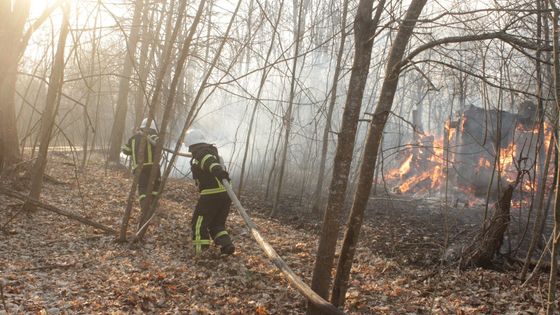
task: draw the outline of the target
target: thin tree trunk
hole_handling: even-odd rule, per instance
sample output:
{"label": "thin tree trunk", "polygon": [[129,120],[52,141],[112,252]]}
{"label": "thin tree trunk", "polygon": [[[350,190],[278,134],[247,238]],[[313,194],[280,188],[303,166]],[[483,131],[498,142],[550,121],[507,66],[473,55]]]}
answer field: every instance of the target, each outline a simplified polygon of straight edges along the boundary
{"label": "thin tree trunk", "polygon": [[[147,19],[149,10],[145,9],[143,14],[142,25],[142,35],[141,33],[142,42],[140,50],[139,77],[134,103],[135,111],[135,126],[139,126],[143,118],[145,106],[144,100],[147,98],[148,91],[147,86],[147,79],[151,65],[154,59],[153,56],[156,49],[152,34],[159,34],[163,23],[163,19],[160,19],[157,25],[155,32],[151,34],[149,26],[153,22],[156,9],[151,12],[150,20]],[[148,55],[151,45],[153,46],[150,55]],[[165,2],[164,4],[163,10],[165,10]]]}
{"label": "thin tree trunk", "polygon": [[[557,277],[558,261],[557,259],[559,246],[560,228],[560,173],[557,175],[556,190],[556,199],[554,211],[554,225],[552,237],[552,243],[551,262],[547,303],[547,307],[546,311],[547,315],[551,315],[555,313],[556,307],[556,293]],[[553,28],[553,65],[554,91],[556,110],[560,109],[560,54],[559,49],[560,49],[558,36],[560,30],[559,25],[560,9],[556,6],[556,2],[554,0],[550,0],[550,5],[553,10],[552,26]],[[556,130],[559,130],[558,120],[556,120]],[[560,141],[557,139],[556,145],[560,145]],[[560,172],[558,166],[556,171]]]}
{"label": "thin tree trunk", "polygon": [[[152,98],[147,124],[149,126],[153,120],[154,115],[157,111],[157,104],[158,106],[164,77],[171,62],[171,56],[173,49],[173,44],[177,37],[182,22],[186,7],[186,0],[183,0],[180,4],[179,11],[175,25],[172,22],[172,13],[169,14],[169,19],[166,27],[165,34],[169,34],[166,40],[163,59],[159,70]],[[130,188],[126,206],[121,225],[118,241],[122,242],[126,241],[126,234],[136,189],[141,172],[140,169],[135,172],[133,183]],[[138,168],[143,167],[145,157],[146,137],[142,137],[138,154]],[[173,1],[169,12],[174,10]],[[151,192],[146,195],[151,197]]]}
{"label": "thin tree trunk", "polygon": [[242,198],[242,193],[244,181],[246,164],[248,154],[250,146],[250,140],[256,114],[258,107],[259,102],[261,102],[261,95],[265,85],[269,72],[270,72],[269,63],[270,56],[275,45],[275,39],[283,7],[284,1],[282,0],[280,6],[276,20],[274,26],[273,24],[272,36],[265,60],[260,82],[254,105],[249,124],[249,128],[247,134],[245,144],[245,148],[241,167],[240,178],[237,193],[238,198]]}
{"label": "thin tree trunk", "polygon": [[[178,136],[178,140],[175,146],[174,152],[171,157],[168,163],[169,167],[167,167],[163,175],[160,187],[160,192],[165,185],[165,183],[170,174],[177,155],[182,145],[182,140],[198,114],[204,103],[199,104],[202,95],[206,88],[207,83],[213,71],[217,65],[223,48],[227,41],[239,8],[242,1],[238,1],[236,8],[229,22],[227,29],[223,35],[223,39],[220,44],[210,65],[206,72],[187,115],[183,128]],[[211,5],[214,1],[210,1]]]}
{"label": "thin tree trunk", "polygon": [[[540,181],[537,187],[536,200],[536,215],[529,247],[527,251],[525,262],[520,275],[521,279],[525,279],[528,269],[531,257],[536,247],[540,240],[545,223],[545,193],[547,189],[546,185],[552,157],[552,153],[554,146],[554,132],[551,132],[548,151],[545,158],[544,163],[538,163],[538,170],[539,172],[537,177]],[[546,143],[545,132],[545,114],[543,98],[543,75],[541,57],[541,50],[536,51],[536,57],[537,101],[537,114],[539,118],[539,140],[538,144],[543,147],[543,150],[536,150],[540,161],[543,157],[542,151],[544,151],[544,143]],[[540,46],[543,41],[541,38],[544,32],[544,41],[547,42],[550,40],[547,19],[541,11],[544,5],[548,9],[547,0],[537,0],[537,40]],[[552,73],[550,64],[546,64],[547,73]],[[550,53],[546,53],[546,59],[550,60]]]}
{"label": "thin tree trunk", "polygon": [[10,197],[18,199],[23,201],[27,204],[30,204],[37,208],[47,210],[69,218],[101,230],[113,235],[117,232],[111,228],[97,222],[91,220],[78,214],[65,210],[56,207],[36,200],[12,190],[6,188],[0,187],[0,192]]}
{"label": "thin tree trunk", "polygon": [[[292,63],[292,73],[289,97],[289,101],[287,110],[283,118],[285,126],[284,143],[283,142],[282,156],[280,160],[280,165],[278,185],[275,194],[273,201],[273,208],[270,214],[272,217],[277,213],[279,200],[282,190],[285,169],[288,149],[289,149],[289,140],[292,124],[292,118],[293,106],[295,95],[298,57],[300,44],[302,37],[302,26],[302,18],[304,9],[303,0],[302,0],[298,7],[297,19],[294,37],[295,42],[293,62]],[[294,0],[294,6],[295,8],[299,0]]]}
{"label": "thin tree trunk", "polygon": [[402,59],[418,18],[428,0],[412,0],[405,17],[400,26],[390,52],[386,67],[385,77],[380,94],[379,101],[369,126],[365,149],[363,153],[358,186],[354,199],[351,212],[343,242],[334,283],[331,295],[331,302],[336,306],[344,305],[348,280],[363,219],[364,212],[369,196],[372,184],[374,170],[376,165],[377,155],[383,131],[391,110],[400,75],[400,70],[397,66]]}
{"label": "thin tree trunk", "polygon": [[[81,169],[85,173],[86,163],[87,165],[89,133],[90,127],[94,130],[95,126],[90,126],[90,121],[88,112],[88,108],[92,106],[91,105],[92,93],[97,93],[94,90],[96,83],[92,80],[86,80],[87,87],[85,106],[83,106],[84,133],[83,145],[82,150],[82,158]],[[97,40],[96,35],[97,17],[94,23],[94,30],[92,33],[92,44],[89,69],[89,74],[92,78],[94,74],[95,64],[95,58],[97,51]],[[96,98],[100,97],[96,94]]]}
{"label": "thin tree trunk", "polygon": [[270,194],[270,190],[273,182],[274,182],[273,177],[275,177],[274,175],[274,171],[276,167],[277,160],[278,150],[280,147],[282,136],[282,135],[284,124],[281,124],[278,136],[275,147],[273,152],[272,163],[272,164],[268,173],[267,179],[267,183],[265,195],[265,198],[267,201]]}
{"label": "thin tree trunk", "polygon": [[138,42],[140,30],[140,25],[144,4],[144,0],[136,0],[130,36],[127,45],[127,53],[124,62],[123,68],[119,82],[119,87],[115,117],[113,124],[111,135],[108,159],[108,162],[116,164],[120,164],[120,153],[126,122],[126,118],[128,106],[128,96],[130,88],[130,79],[135,61],[136,51],[136,47]]}
{"label": "thin tree trunk", "polygon": [[333,111],[336,103],[338,83],[342,65],[342,58],[344,54],[345,41],[347,35],[346,26],[348,7],[348,0],[344,0],[342,4],[343,8],[341,26],[341,35],[333,79],[333,83],[331,89],[331,95],[325,123],[325,127],[323,133],[321,155],[318,178],[313,196],[312,213],[319,214],[321,205],[323,185],[325,175],[326,161],[328,150],[328,143],[332,120]]}
{"label": "thin tree trunk", "polygon": [[[56,52],[52,69],[49,80],[49,85],[46,100],[46,105],[41,119],[40,140],[40,145],[37,159],[34,164],[32,171],[32,178],[29,196],[30,199],[39,200],[42,188],[44,172],[47,162],[47,156],[49,144],[51,139],[52,131],[60,102],[60,95],[62,90],[64,73],[64,59],[66,40],[69,30],[69,26],[68,13],[69,9],[66,4],[63,9],[64,13]],[[26,202],[24,206],[27,210],[34,210],[36,205]]]}
{"label": "thin tree trunk", "polygon": [[[343,207],[354,150],[354,145],[360,112],[370,64],[373,44],[373,38],[382,12],[385,4],[384,0],[379,1],[373,20],[373,0],[361,0],[358,5],[358,9],[354,24],[355,50],[352,71],[338,139],[336,153],[334,158],[333,173],[330,185],[327,205],[323,220],[321,235],[313,272],[312,287],[320,296],[327,298],[332,277],[331,274],[339,231],[339,220]],[[308,314],[317,314],[317,310],[310,304],[308,304]]]}
{"label": "thin tree trunk", "polygon": [[18,67],[21,53],[20,46],[20,42],[29,13],[30,7],[30,0],[20,0],[14,2],[12,6],[12,1],[1,1],[0,4],[0,110],[0,171],[16,163],[20,158],[18,136],[16,123],[15,102],[15,91]]}
{"label": "thin tree trunk", "polygon": [[544,200],[546,188],[547,178],[546,174],[548,174],[551,157],[554,145],[553,146],[554,139],[553,132],[551,135],[549,142],[550,144],[548,149],[544,166],[543,176],[540,179],[537,200],[536,211],[537,211],[535,220],[532,231],[532,235],[529,246],[526,256],[524,265],[523,265],[520,278],[525,279],[532,256],[537,244],[541,237],[544,224]]}
{"label": "thin tree trunk", "polygon": [[[153,161],[154,165],[151,170],[147,190],[149,192],[153,191],[156,174],[159,170],[155,167],[159,167],[167,132],[167,128],[171,114],[173,111],[178,84],[182,76],[183,69],[191,47],[191,43],[203,12],[206,1],[202,0],[199,4],[197,13],[189,30],[188,35],[183,44],[171,84],[168,98],[165,107],[160,129],[159,138],[155,146]],[[153,215],[159,196],[154,196],[150,193],[147,193],[146,202],[150,207],[148,208],[149,212],[144,217],[148,220]],[[137,233],[137,237],[141,239],[147,229],[147,222],[141,222],[141,228]],[[152,103],[151,109],[152,112],[156,106],[156,105]],[[153,113],[151,112],[147,117],[152,117]],[[159,189],[159,193],[161,193],[162,189]],[[171,168],[170,164],[167,168]]]}

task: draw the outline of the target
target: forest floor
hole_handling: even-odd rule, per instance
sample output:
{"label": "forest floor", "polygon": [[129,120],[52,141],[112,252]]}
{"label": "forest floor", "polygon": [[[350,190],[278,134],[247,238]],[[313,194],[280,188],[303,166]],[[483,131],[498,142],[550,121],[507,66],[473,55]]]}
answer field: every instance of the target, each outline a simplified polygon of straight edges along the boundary
{"label": "forest floor", "polygon": [[[202,257],[193,257],[190,239],[190,218],[197,199],[197,193],[192,181],[171,180],[160,203],[160,216],[150,228],[143,244],[117,244],[114,237],[51,212],[40,210],[28,215],[19,211],[21,202],[0,194],[0,256],[0,280],[2,285],[0,314],[74,314],[110,313],[115,314],[305,314],[306,302],[267,259],[245,228],[242,220],[233,207],[227,225],[238,249],[233,256],[220,256],[216,248]],[[443,240],[442,216],[439,209],[402,204],[367,214],[353,266],[345,310],[350,314],[542,314],[546,298],[548,276],[540,273],[528,286],[522,287],[515,269],[498,271],[479,269],[460,271],[453,266],[440,263]],[[59,156],[49,162],[47,173],[58,181],[46,181],[41,201],[80,214],[115,229],[119,227],[132,179],[126,171],[105,170],[101,161],[94,161],[84,174],[78,173],[71,159]],[[278,219],[271,219],[264,215],[268,206],[255,197],[242,199],[264,236],[297,274],[309,284],[320,230],[318,217],[297,214],[286,207]],[[473,223],[456,220],[449,235],[460,235],[461,228]],[[136,205],[129,231],[135,230],[138,210]],[[25,186],[20,183],[10,188],[21,189]],[[16,214],[15,218],[7,224],[7,219]]]}

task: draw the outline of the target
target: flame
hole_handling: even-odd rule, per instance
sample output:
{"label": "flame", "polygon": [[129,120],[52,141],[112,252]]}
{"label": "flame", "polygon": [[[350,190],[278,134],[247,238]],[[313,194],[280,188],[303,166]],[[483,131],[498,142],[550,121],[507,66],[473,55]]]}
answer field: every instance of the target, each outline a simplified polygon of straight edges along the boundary
{"label": "flame", "polygon": [[[439,193],[446,181],[448,163],[451,165],[455,156],[450,149],[450,155],[446,156],[445,146],[455,140],[460,132],[464,131],[468,116],[463,115],[458,122],[457,127],[452,127],[452,123],[449,119],[444,125],[445,131],[441,137],[428,134],[420,135],[416,143],[419,147],[411,150],[400,164],[387,172],[387,178],[395,191],[400,193],[419,196],[429,194]],[[476,199],[475,195],[480,196],[480,183],[474,183],[479,179],[491,178],[493,172],[499,172],[501,180],[512,182],[516,180],[520,169],[531,167],[532,160],[534,160],[534,153],[536,141],[531,141],[532,148],[523,143],[523,147],[519,146],[514,142],[509,144],[493,154],[481,153],[473,166],[475,174],[470,174],[466,176],[458,176],[459,180],[467,178],[467,181],[452,184],[459,192]],[[536,191],[540,182],[529,176],[524,176],[519,188],[526,192],[531,192],[523,195],[524,199]],[[525,130],[520,123],[513,135],[517,138],[520,134],[524,137],[538,136],[540,132],[538,127]],[[552,130],[550,124],[544,122],[544,152],[546,152],[552,143],[550,137]],[[550,169],[547,178],[549,186],[554,171]],[[528,163],[520,163],[521,158]],[[469,182],[468,178],[473,178],[473,183]],[[542,165],[536,165],[537,169]]]}
{"label": "flame", "polygon": [[500,165],[502,169],[506,169],[510,167],[514,162],[514,160],[516,152],[516,147],[515,143],[510,144],[507,148],[501,150],[500,155]]}
{"label": "flame", "polygon": [[389,172],[386,177],[389,179],[398,179],[402,178],[403,175],[408,173],[410,170],[413,157],[413,154],[409,154],[409,155],[404,161],[401,165],[401,166],[397,168],[390,171]]}
{"label": "flame", "polygon": [[463,115],[460,121],[460,127],[461,125],[460,130],[462,132],[464,132],[464,129],[467,121],[467,117]]}
{"label": "flame", "polygon": [[450,142],[453,138],[456,132],[456,129],[451,127],[451,121],[449,120],[447,120],[445,124],[445,129],[447,133],[447,141]]}
{"label": "flame", "polygon": [[412,153],[405,161],[399,169],[399,175],[401,176],[409,172],[411,167],[411,164],[413,156]]}
{"label": "flame", "polygon": [[442,160],[444,153],[444,144],[442,139],[439,139],[434,141],[433,148],[434,153],[430,158],[432,161],[439,160],[437,159]]}

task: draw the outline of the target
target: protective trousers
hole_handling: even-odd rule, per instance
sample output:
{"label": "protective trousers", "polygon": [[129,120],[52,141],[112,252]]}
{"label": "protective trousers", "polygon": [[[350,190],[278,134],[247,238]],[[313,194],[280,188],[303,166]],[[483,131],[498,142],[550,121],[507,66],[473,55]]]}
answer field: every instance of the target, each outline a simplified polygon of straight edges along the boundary
{"label": "protective trousers", "polygon": [[212,239],[216,245],[220,246],[222,253],[232,254],[234,249],[231,238],[225,228],[225,223],[230,209],[231,201],[227,193],[219,193],[210,195],[202,195],[198,201],[193,215],[191,224],[192,228],[192,237],[195,250],[195,254],[200,254],[203,250],[208,248]]}
{"label": "protective trousers", "polygon": [[[147,202],[148,187],[150,174],[152,167],[143,167],[141,171],[138,184],[138,188],[139,200],[141,208],[141,214],[138,228],[140,229],[145,223],[149,218],[151,214],[150,211],[150,207]],[[156,170],[156,176],[151,194],[154,197],[158,194],[160,183],[160,179],[161,175],[158,167]],[[152,197],[152,205],[154,205],[154,199]]]}

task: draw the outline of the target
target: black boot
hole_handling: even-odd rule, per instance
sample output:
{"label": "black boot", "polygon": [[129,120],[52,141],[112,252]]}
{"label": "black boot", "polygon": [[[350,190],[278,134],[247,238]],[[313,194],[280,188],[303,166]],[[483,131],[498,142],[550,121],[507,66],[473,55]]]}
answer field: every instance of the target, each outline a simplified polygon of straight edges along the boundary
{"label": "black boot", "polygon": [[230,243],[230,244],[223,246],[222,246],[220,250],[222,254],[229,255],[230,255],[234,254],[235,250],[235,246],[234,245]]}
{"label": "black boot", "polygon": [[214,243],[220,247],[220,250],[222,254],[230,255],[234,253],[235,251],[235,246],[234,246],[230,237],[228,234],[227,234],[217,237],[219,238],[214,239]]}

